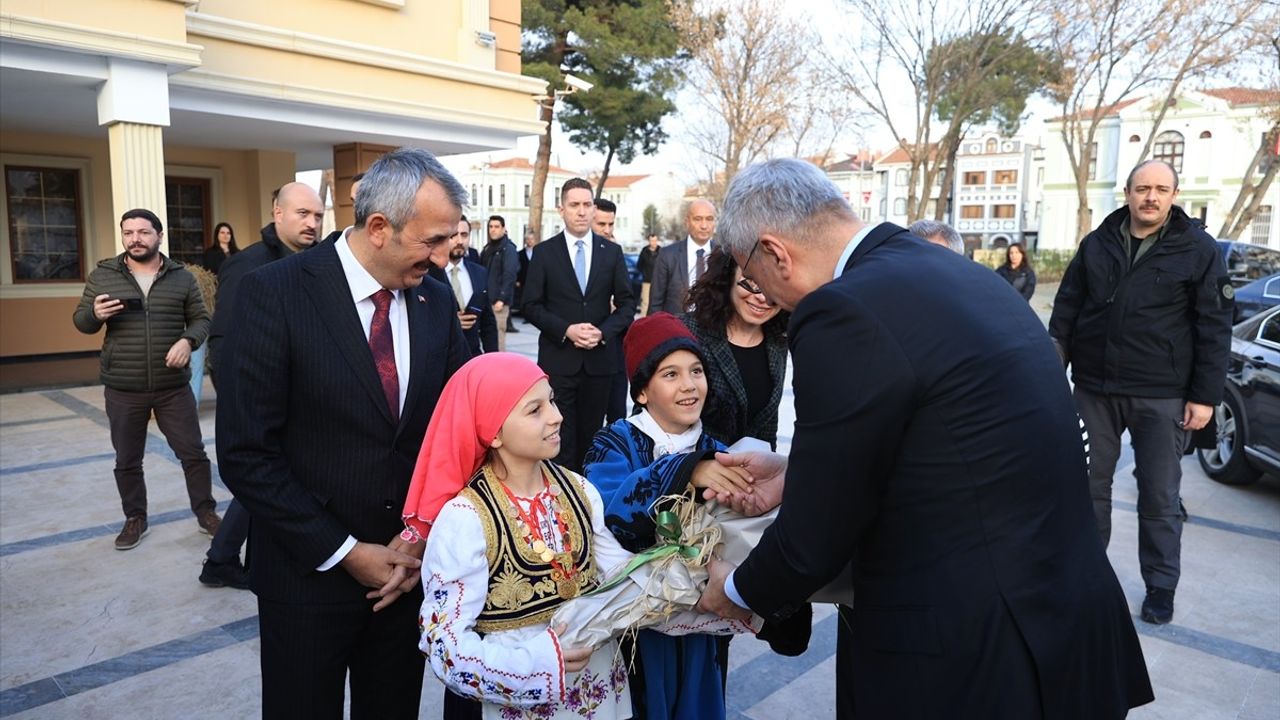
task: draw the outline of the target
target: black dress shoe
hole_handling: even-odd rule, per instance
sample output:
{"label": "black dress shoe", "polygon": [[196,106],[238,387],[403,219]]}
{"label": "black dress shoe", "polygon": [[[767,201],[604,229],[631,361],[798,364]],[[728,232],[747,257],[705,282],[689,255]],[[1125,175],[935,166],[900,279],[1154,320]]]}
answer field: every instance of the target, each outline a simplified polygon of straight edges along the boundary
{"label": "black dress shoe", "polygon": [[1160,588],[1148,588],[1142,607],[1140,616],[1143,621],[1152,624],[1167,624],[1173,619],[1174,591]]}
{"label": "black dress shoe", "polygon": [[206,559],[199,577],[200,582],[209,587],[229,587],[237,589],[249,589],[248,573],[237,557],[233,562],[221,563]]}

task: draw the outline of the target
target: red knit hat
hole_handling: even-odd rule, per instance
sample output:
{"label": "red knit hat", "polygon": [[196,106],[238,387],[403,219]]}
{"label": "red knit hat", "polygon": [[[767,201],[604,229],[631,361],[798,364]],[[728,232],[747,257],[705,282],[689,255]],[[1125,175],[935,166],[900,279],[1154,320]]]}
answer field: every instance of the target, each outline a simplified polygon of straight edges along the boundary
{"label": "red knit hat", "polygon": [[635,321],[627,331],[623,343],[626,370],[631,386],[631,394],[633,399],[644,389],[661,361],[676,350],[689,350],[705,362],[701,348],[696,339],[684,324],[672,314],[665,312],[657,312]]}

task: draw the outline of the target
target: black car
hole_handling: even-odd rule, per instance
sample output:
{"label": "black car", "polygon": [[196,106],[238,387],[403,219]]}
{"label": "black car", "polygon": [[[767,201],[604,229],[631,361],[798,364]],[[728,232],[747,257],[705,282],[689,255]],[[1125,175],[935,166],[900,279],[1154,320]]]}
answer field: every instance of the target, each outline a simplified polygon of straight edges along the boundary
{"label": "black car", "polygon": [[1232,283],[1236,288],[1241,287],[1264,277],[1280,272],[1280,250],[1244,242],[1225,240],[1218,240],[1217,244],[1222,256]]}
{"label": "black car", "polygon": [[1234,302],[1235,308],[1235,322],[1240,322],[1264,311],[1269,308],[1280,304],[1280,273],[1276,273],[1237,288],[1235,292]]}
{"label": "black car", "polygon": [[1253,483],[1264,473],[1280,473],[1280,305],[1244,321],[1233,328],[1228,376],[1223,402],[1216,408],[1217,443],[1214,448],[1197,450],[1198,461],[1210,478],[1226,484],[1241,485]]}
{"label": "black car", "polygon": [[639,308],[643,279],[642,275],[638,269],[638,254],[624,254],[624,259],[629,282],[633,296]]}

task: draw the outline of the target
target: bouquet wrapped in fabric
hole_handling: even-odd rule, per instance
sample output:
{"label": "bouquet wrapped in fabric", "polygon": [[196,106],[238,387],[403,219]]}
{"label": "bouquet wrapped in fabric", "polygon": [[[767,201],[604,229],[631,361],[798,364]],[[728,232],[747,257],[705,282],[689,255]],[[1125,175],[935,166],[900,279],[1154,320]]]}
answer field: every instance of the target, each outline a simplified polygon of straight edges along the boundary
{"label": "bouquet wrapped in fabric", "polygon": [[707,582],[706,566],[714,555],[731,562],[741,562],[772,519],[772,513],[759,517],[745,517],[712,501],[701,505],[689,494],[661,498],[655,518],[660,542],[607,574],[608,579],[597,590],[562,604],[550,624],[567,628],[559,637],[563,647],[596,646],[623,633],[644,628],[674,630],[676,634],[707,632],[716,634],[757,632],[764,622],[754,615],[750,624],[728,623],[715,615],[697,611],[695,607]]}

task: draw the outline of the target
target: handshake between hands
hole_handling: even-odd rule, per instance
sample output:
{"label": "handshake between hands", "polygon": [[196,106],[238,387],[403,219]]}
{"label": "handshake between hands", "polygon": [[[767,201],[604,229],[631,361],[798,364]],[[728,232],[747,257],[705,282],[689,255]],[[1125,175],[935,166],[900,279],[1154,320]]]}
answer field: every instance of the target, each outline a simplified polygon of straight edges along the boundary
{"label": "handshake between hands", "polygon": [[[693,484],[703,489],[703,497],[729,507],[746,516],[759,516],[775,508],[781,503],[788,458],[776,453],[761,451],[731,453],[717,453],[714,461],[705,461],[694,471]],[[708,578],[706,587],[696,607],[699,611],[713,613],[726,618],[748,621],[752,612],[729,599],[724,589],[726,577],[736,568],[733,564],[714,558],[707,566]],[[701,481],[698,474],[701,469],[703,473]],[[702,465],[710,465],[704,471]]]}

